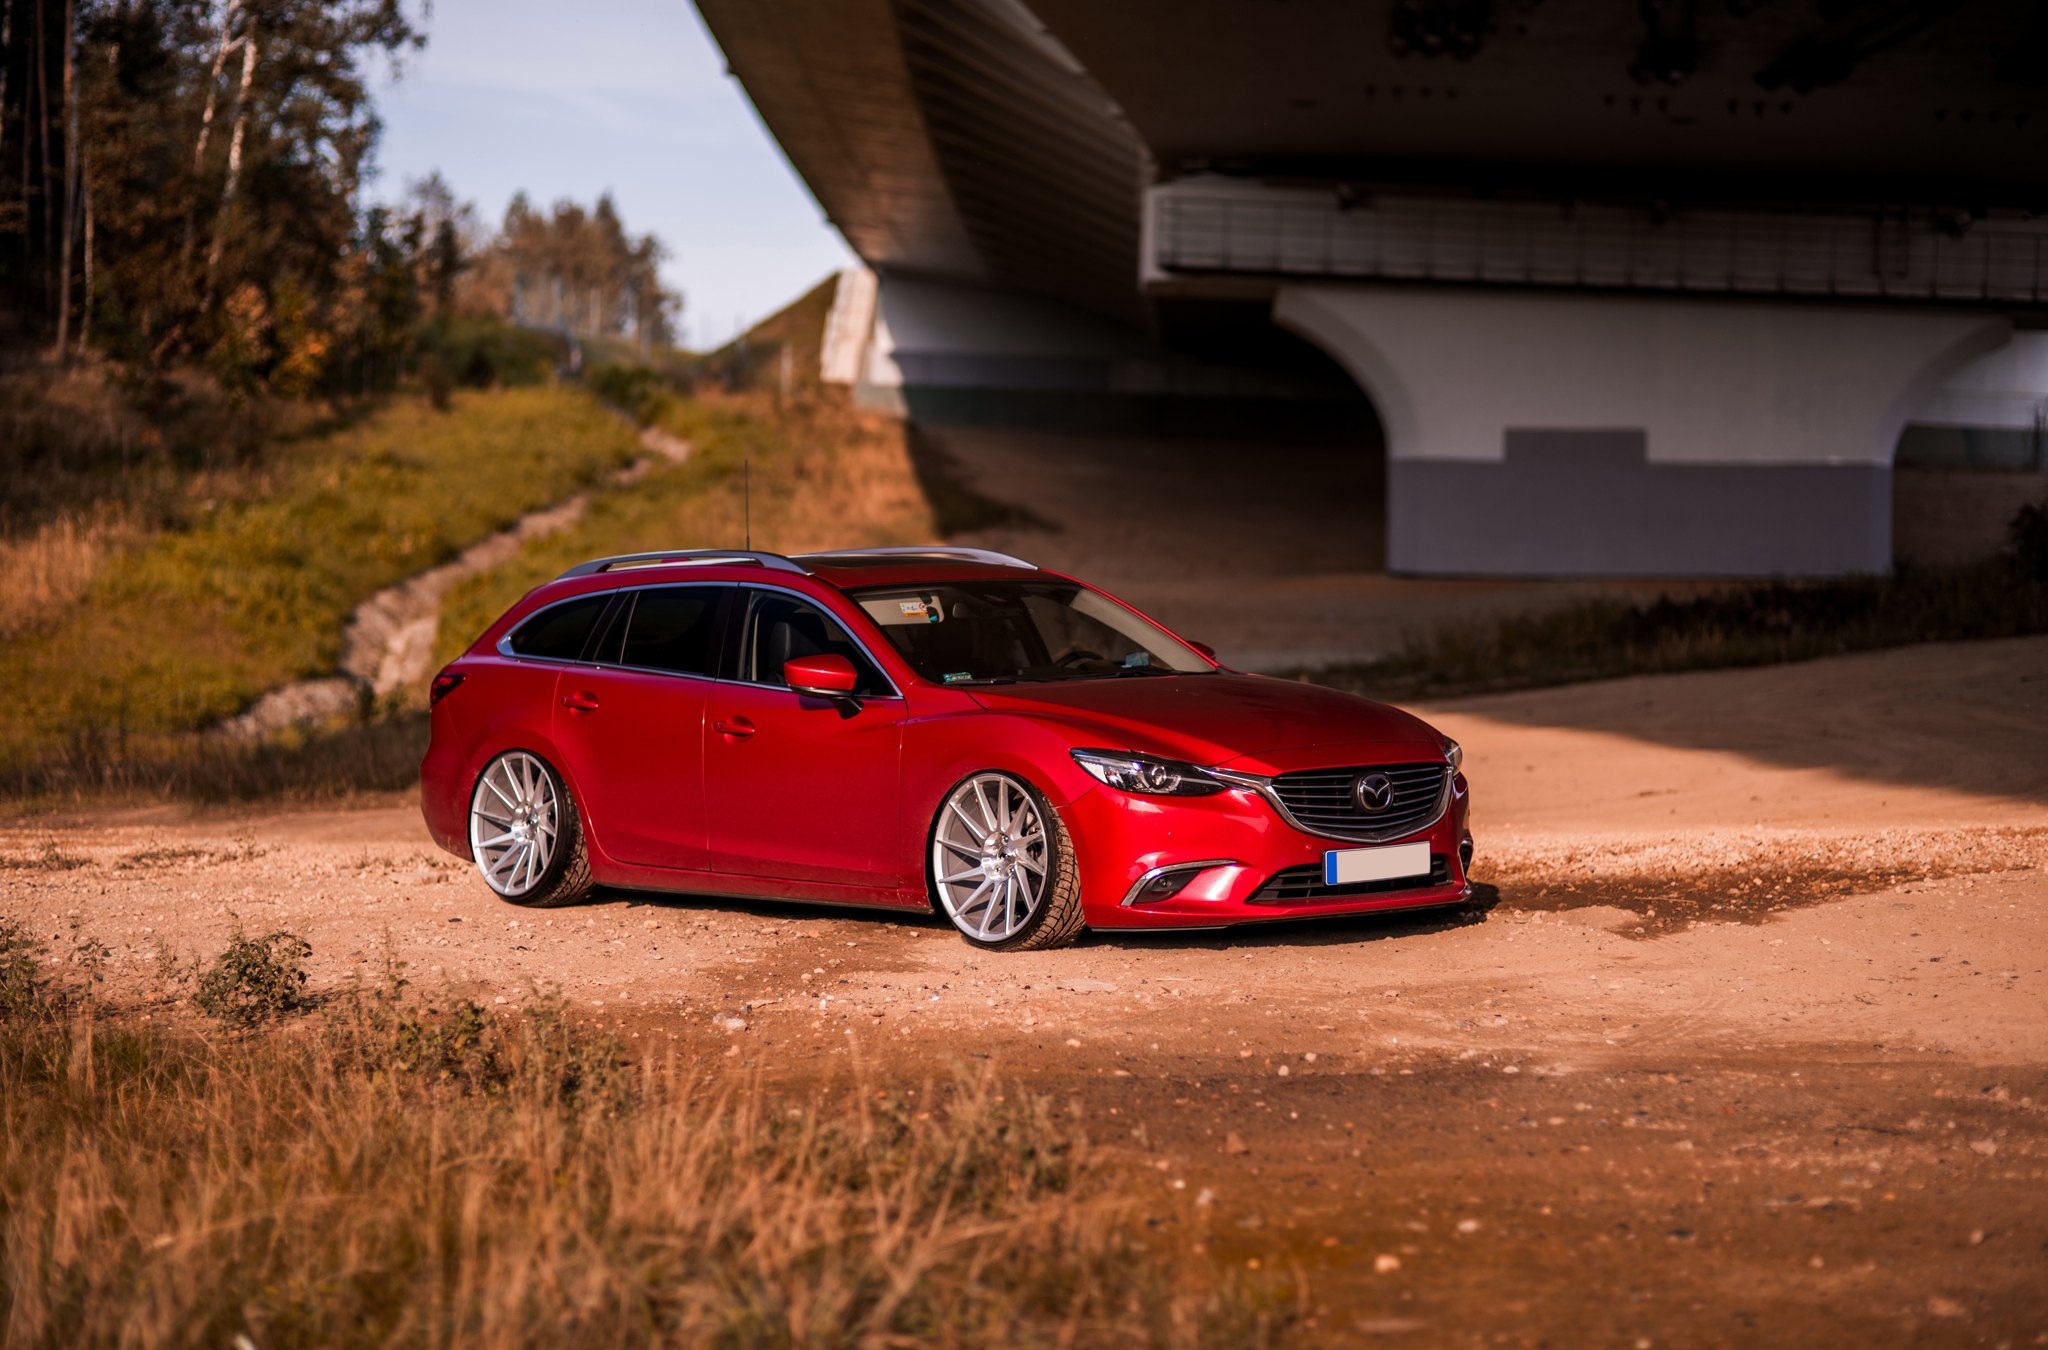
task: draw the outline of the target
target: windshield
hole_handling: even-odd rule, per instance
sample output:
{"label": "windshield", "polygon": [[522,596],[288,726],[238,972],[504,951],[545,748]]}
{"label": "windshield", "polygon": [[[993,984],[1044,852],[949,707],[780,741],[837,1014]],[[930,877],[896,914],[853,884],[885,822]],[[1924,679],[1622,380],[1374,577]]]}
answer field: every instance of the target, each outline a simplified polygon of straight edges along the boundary
{"label": "windshield", "polygon": [[1077,583],[1058,581],[945,583],[915,588],[890,587],[856,591],[852,596],[911,667],[928,681],[956,685],[1210,673],[1214,667],[1196,652],[1135,613]]}

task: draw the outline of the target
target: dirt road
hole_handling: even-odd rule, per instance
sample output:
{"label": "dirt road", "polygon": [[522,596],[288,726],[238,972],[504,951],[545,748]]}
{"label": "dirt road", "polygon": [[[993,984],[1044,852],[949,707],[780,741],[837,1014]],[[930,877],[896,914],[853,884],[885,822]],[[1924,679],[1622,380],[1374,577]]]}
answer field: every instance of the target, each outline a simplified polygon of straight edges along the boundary
{"label": "dirt road", "polygon": [[115,947],[119,980],[147,984],[159,942],[188,956],[215,951],[232,930],[296,929],[312,942],[318,984],[375,967],[387,944],[423,985],[444,980],[511,1008],[544,981],[627,1034],[727,1071],[801,1083],[858,1069],[894,1091],[981,1062],[1076,1103],[1097,1138],[1130,1166],[1150,1222],[1194,1230],[1216,1263],[1302,1271],[1310,1291],[1309,1338],[1337,1344],[2048,1344],[2048,639],[1883,653],[1778,669],[1650,679],[1460,702],[1424,711],[1465,744],[1476,796],[1481,904],[1465,916],[1312,923],[1163,939],[1101,935],[1063,952],[991,957],[964,946],[941,923],[716,900],[615,895],[574,911],[512,910],[429,844],[409,802],[330,811],[207,815],[164,809],[18,820],[0,831],[2,909],[60,937],[75,924]]}

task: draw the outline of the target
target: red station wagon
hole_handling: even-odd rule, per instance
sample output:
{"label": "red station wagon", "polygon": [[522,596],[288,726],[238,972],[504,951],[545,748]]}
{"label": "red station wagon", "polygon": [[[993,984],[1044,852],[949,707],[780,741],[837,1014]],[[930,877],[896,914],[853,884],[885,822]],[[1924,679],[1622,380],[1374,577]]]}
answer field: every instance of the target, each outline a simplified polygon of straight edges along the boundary
{"label": "red station wagon", "polygon": [[970,548],[858,549],[788,557],[760,552],[686,551],[607,558],[580,565],[522,598],[432,682],[431,743],[422,766],[422,808],[433,837],[513,904],[562,906],[601,886],[942,912],[970,943],[1001,950],[1057,946],[1086,929],[1171,929],[1456,904],[1469,899],[1468,790],[1458,745],[1409,713],[1332,689],[1236,672],[1100,589],[1008,556]]}

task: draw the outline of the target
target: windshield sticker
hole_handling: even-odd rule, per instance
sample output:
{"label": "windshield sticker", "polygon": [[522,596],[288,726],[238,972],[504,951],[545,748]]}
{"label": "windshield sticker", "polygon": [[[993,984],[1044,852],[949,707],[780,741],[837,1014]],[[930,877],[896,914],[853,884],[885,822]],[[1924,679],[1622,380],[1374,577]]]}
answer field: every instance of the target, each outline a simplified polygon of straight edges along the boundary
{"label": "windshield sticker", "polygon": [[973,678],[972,673],[967,671],[960,672],[950,672],[943,675],[943,682],[949,685],[967,682]]}
{"label": "windshield sticker", "polygon": [[915,597],[886,596],[861,600],[861,607],[878,624],[885,627],[905,626],[940,622],[944,615],[937,596]]}
{"label": "windshield sticker", "polygon": [[1130,652],[1123,660],[1122,665],[1125,669],[1147,667],[1151,664],[1151,656],[1149,652],[1142,650]]}

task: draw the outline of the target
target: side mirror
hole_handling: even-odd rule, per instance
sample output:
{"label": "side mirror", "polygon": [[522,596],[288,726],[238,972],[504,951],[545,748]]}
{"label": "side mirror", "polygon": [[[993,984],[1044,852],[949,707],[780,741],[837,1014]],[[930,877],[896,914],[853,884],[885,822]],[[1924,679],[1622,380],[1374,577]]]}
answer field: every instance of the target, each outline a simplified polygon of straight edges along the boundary
{"label": "side mirror", "polygon": [[791,690],[801,695],[838,701],[852,698],[859,681],[858,674],[850,661],[842,656],[826,653],[791,659],[783,667],[784,679]]}
{"label": "side mirror", "polygon": [[1207,643],[1198,641],[1188,641],[1187,645],[1191,647],[1201,655],[1212,661],[1217,661],[1217,655],[1215,649]]}

